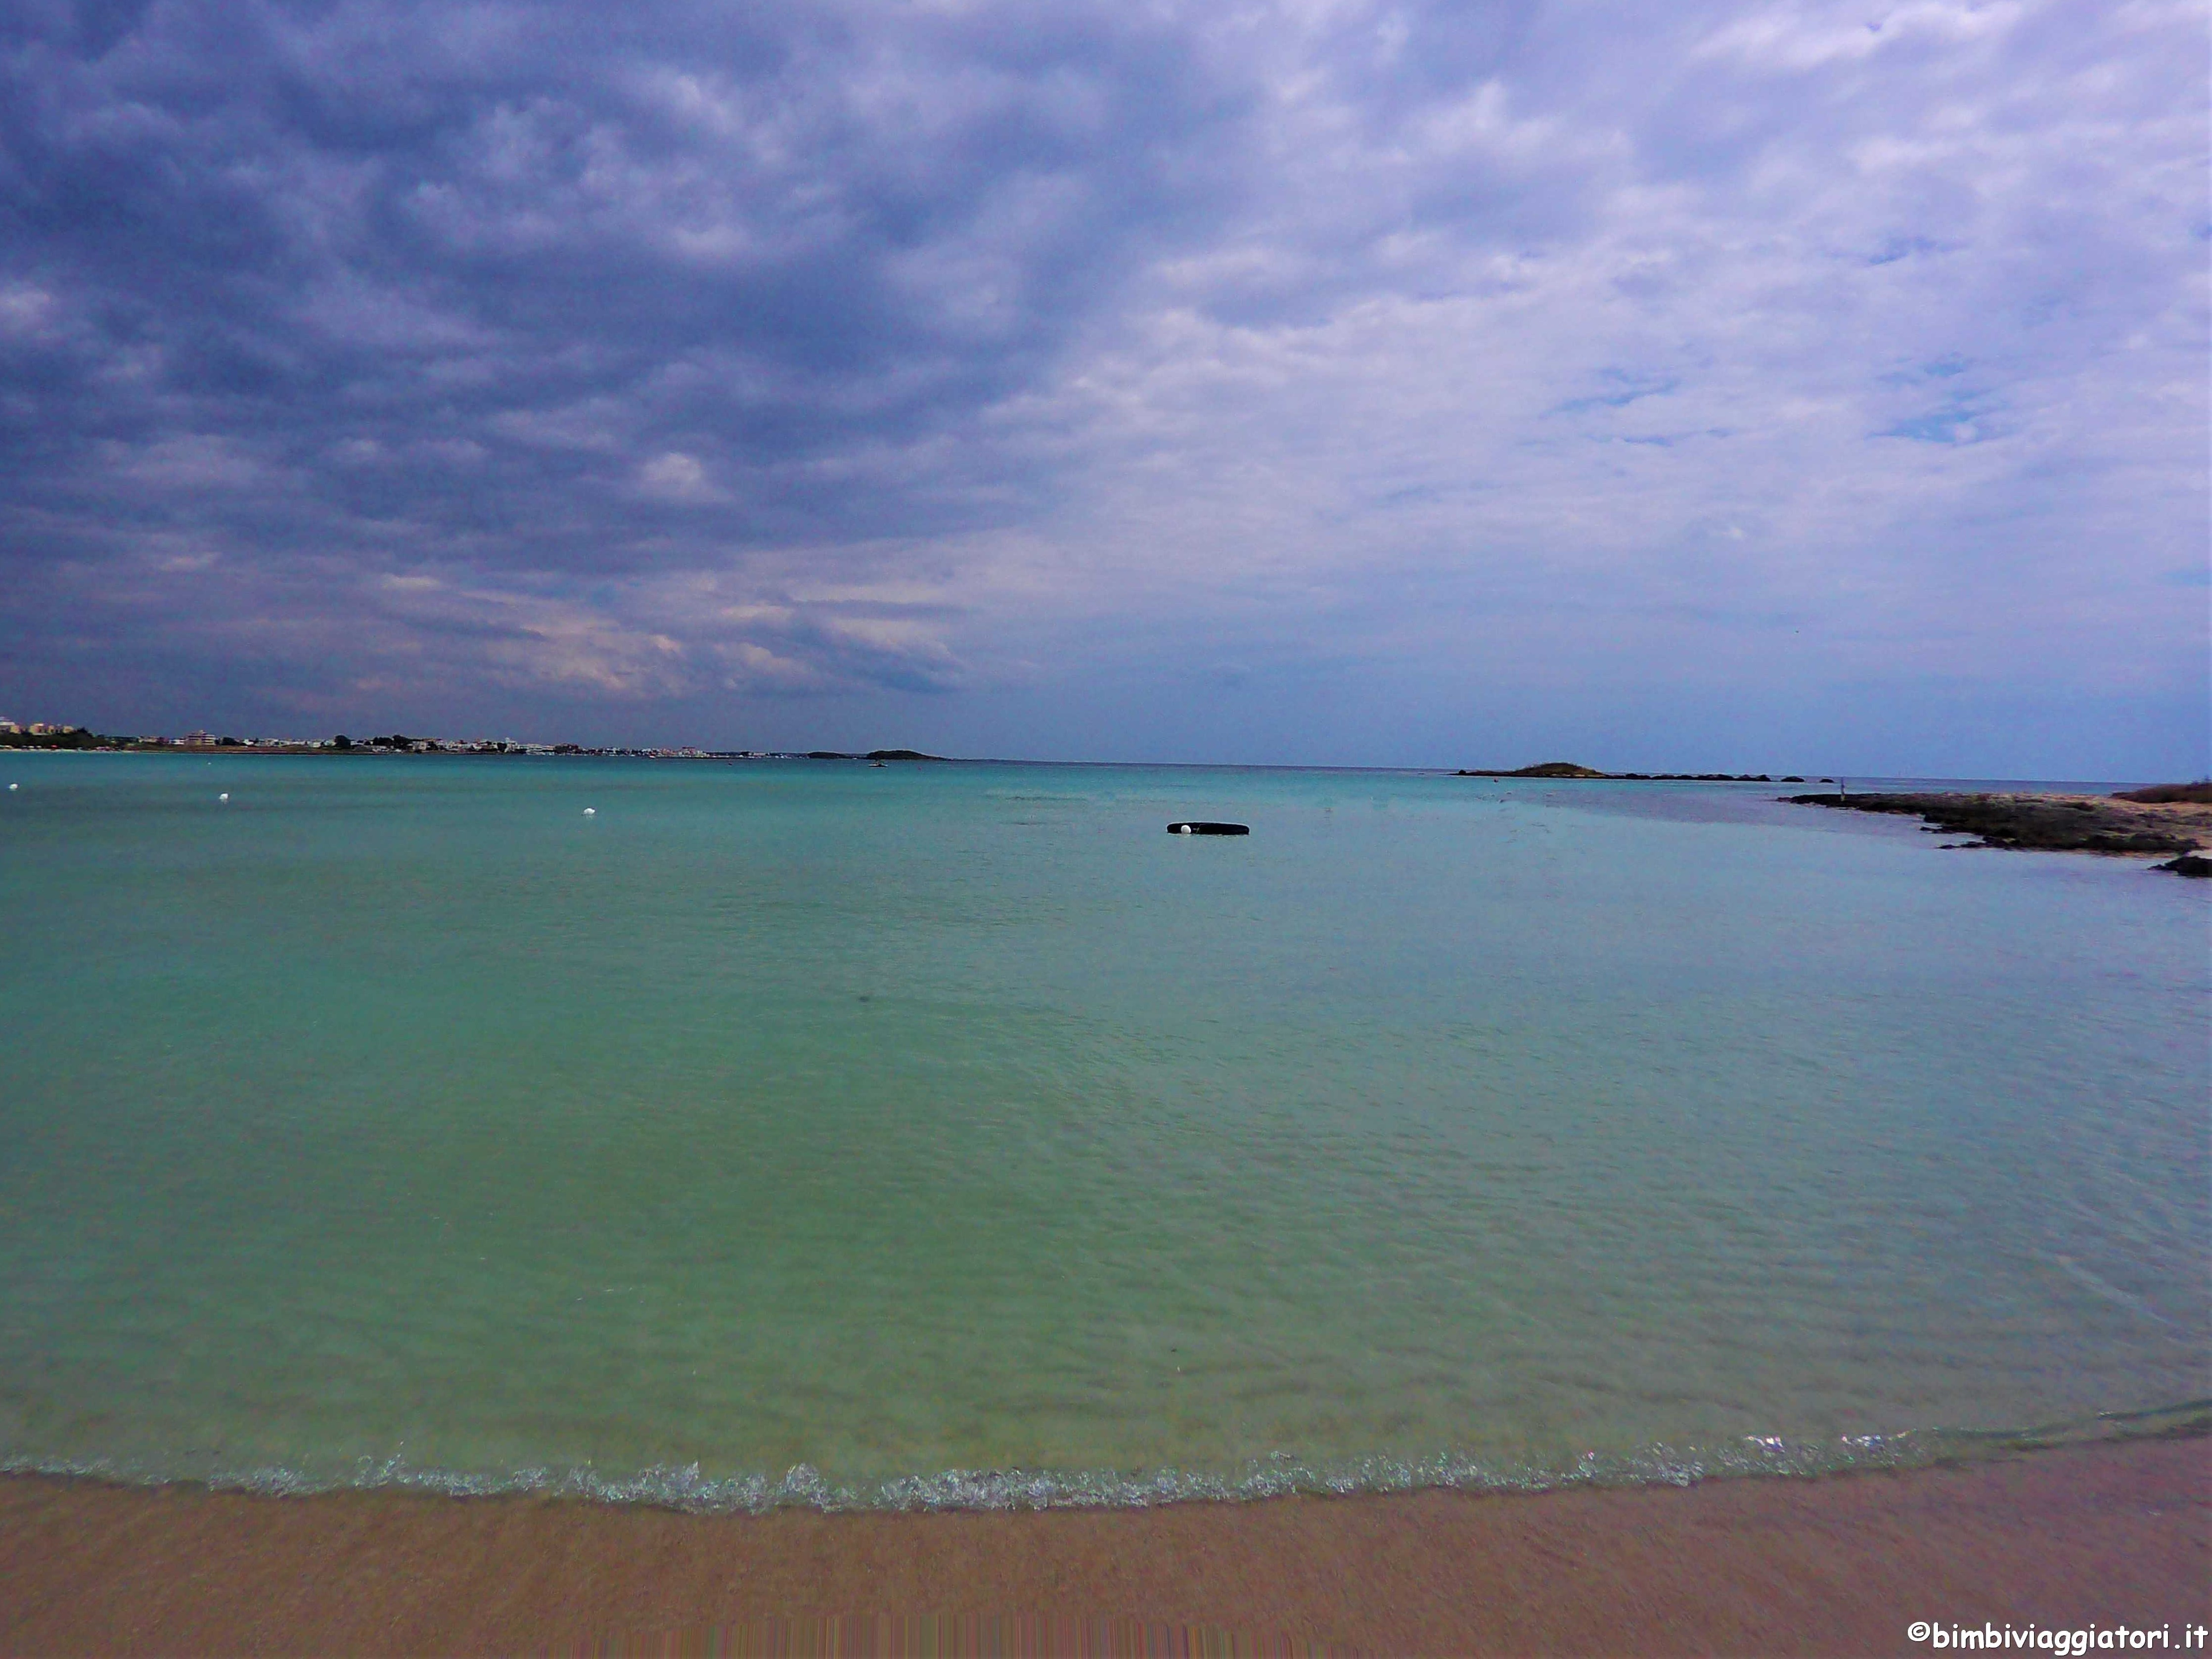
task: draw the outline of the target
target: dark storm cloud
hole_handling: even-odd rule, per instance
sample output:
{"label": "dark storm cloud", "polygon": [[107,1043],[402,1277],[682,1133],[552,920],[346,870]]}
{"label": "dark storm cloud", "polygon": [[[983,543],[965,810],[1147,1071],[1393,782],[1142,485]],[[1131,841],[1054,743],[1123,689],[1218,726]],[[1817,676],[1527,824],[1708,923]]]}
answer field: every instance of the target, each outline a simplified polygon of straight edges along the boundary
{"label": "dark storm cloud", "polygon": [[926,488],[810,472],[811,457],[900,447],[950,428],[1037,372],[1146,241],[1199,219],[1225,184],[1202,141],[1231,103],[1199,76],[1182,42],[1111,9],[1004,17],[681,6],[275,7],[163,4],[18,13],[3,95],[9,276],[47,297],[9,365],[8,483],[15,502],[77,514],[112,501],[112,451],[185,431],[221,448],[155,459],[165,483],[259,481],[249,528],[259,544],[329,538],[372,549],[394,520],[459,544],[472,561],[606,569],[650,558],[638,542],[677,527],[740,541],[857,534],[984,510],[1004,481],[933,470]]}

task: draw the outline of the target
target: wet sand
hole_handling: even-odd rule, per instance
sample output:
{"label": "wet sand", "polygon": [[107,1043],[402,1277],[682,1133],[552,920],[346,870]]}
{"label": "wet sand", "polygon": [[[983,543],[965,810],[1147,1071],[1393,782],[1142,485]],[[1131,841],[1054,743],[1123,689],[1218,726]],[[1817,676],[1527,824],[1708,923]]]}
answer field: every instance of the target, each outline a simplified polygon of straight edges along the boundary
{"label": "wet sand", "polygon": [[703,1517],[567,1501],[348,1494],[293,1499],[21,1477],[0,1480],[0,1650],[9,1654],[1085,1651],[1653,1654],[1929,1653],[1908,1624],[2166,1626],[2172,1651],[2188,1651],[2185,1626],[2212,1622],[2212,1438],[2073,1447],[1914,1473],[1722,1480],[1698,1486],[1477,1497],[1451,1492],[1169,1506],[1148,1510]]}

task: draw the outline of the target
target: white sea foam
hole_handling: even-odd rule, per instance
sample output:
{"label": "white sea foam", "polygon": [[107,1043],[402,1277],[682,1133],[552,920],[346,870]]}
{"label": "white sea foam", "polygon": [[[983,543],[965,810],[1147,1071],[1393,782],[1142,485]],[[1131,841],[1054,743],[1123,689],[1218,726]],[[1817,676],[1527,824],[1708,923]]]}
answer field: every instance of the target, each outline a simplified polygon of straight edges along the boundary
{"label": "white sea foam", "polygon": [[1222,1471],[954,1469],[874,1480],[836,1481],[805,1462],[782,1472],[708,1475],[698,1462],[615,1472],[587,1465],[489,1471],[421,1468],[398,1455],[320,1471],[268,1463],[192,1470],[146,1460],[0,1457],[0,1474],[87,1478],[125,1485],[190,1484],[286,1498],[350,1490],[413,1492],[455,1497],[547,1496],[712,1515],[798,1509],[825,1512],[1145,1508],[1188,1502],[1246,1502],[1291,1496],[1346,1496],[1432,1490],[1532,1493],[1582,1487],[1686,1486],[1717,1479],[1821,1476],[1851,1471],[1904,1469],[2005,1456],[2053,1446],[2212,1431],[2212,1398],[2172,1406],[2004,1431],[1927,1429],[1814,1441],[1761,1435],[1699,1447],[1654,1444],[1626,1455],[1589,1453],[1555,1465],[1446,1455],[1407,1460],[1378,1457],[1306,1462],[1285,1453]]}

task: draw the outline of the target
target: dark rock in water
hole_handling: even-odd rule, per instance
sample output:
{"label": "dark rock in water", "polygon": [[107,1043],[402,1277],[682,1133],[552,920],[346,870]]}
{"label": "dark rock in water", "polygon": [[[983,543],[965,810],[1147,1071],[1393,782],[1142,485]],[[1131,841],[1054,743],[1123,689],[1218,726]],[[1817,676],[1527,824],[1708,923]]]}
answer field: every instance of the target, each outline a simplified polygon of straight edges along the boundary
{"label": "dark rock in water", "polygon": [[2200,878],[2212,878],[2212,859],[2199,854],[2183,854],[2169,861],[2153,866],[2156,869],[2172,872],[2184,877]]}
{"label": "dark rock in water", "polygon": [[1167,830],[1173,834],[1227,836],[1243,836],[1250,834],[1249,826],[1239,823],[1198,821],[1180,821],[1170,823]]}

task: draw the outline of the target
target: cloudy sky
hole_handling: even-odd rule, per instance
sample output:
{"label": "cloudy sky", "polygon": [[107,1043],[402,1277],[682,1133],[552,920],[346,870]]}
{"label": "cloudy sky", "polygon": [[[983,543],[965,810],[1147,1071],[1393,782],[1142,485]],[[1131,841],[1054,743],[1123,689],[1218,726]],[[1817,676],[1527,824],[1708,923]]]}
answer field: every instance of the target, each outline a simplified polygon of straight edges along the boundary
{"label": "cloudy sky", "polygon": [[902,744],[975,755],[1373,764],[1525,763],[2133,779],[2208,769],[2206,19],[2199,0],[9,0],[0,9],[0,713],[124,730],[389,731],[757,746]]}

